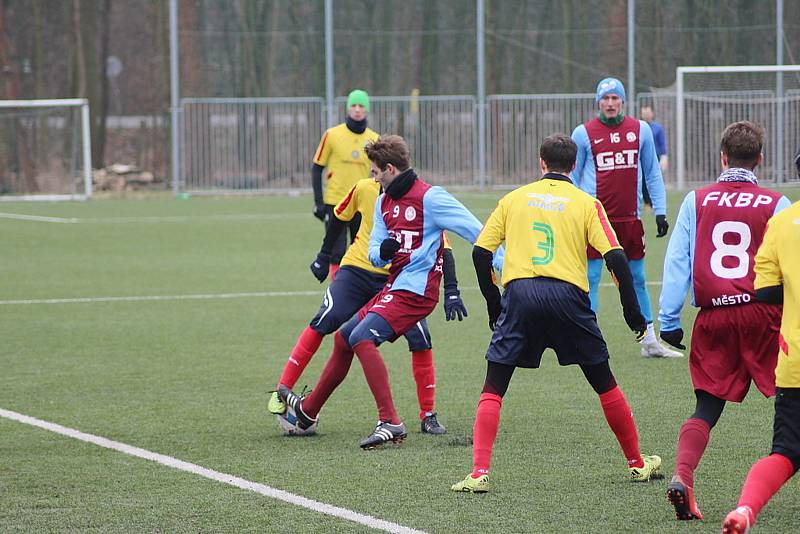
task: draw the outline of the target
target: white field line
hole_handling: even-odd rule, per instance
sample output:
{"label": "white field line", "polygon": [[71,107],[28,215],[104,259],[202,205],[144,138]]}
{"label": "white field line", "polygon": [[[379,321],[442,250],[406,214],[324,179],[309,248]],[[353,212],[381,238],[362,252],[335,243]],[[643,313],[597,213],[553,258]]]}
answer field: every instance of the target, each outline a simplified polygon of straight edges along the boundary
{"label": "white field line", "polygon": [[20,220],[40,222],[57,223],[76,223],[78,220],[74,218],[51,217],[22,214],[10,213],[0,213],[0,218]]}
{"label": "white field line", "polygon": [[160,223],[179,223],[209,220],[279,220],[289,218],[307,217],[311,220],[310,214],[293,212],[291,213],[266,213],[244,214],[188,215],[164,216],[116,217],[90,218],[64,218],[12,213],[0,213],[1,218],[40,222],[78,224],[137,224]]}
{"label": "white field line", "polygon": [[157,453],[63,426],[11,411],[0,408],[0,416],[5,418],[109,449],[115,450],[128,455],[152,461],[165,466],[194,474],[219,482],[250,491],[320,513],[344,519],[375,529],[393,533],[412,534],[424,534],[423,532],[347,509],[327,504],[285,491],[210,469],[169,456]]}
{"label": "white field line", "polygon": [[[311,296],[321,296],[324,291],[269,291],[267,292],[254,292],[232,293],[172,295],[128,296],[109,296],[68,298],[34,299],[0,300],[0,305],[21,305],[54,304],[93,303],[102,302],[130,302],[153,301],[200,300],[231,299],[244,298],[294,297]],[[660,286],[662,281],[648,281],[647,286]],[[480,288],[469,286],[459,288],[463,290],[474,291]],[[615,287],[613,283],[601,283],[599,287]]]}

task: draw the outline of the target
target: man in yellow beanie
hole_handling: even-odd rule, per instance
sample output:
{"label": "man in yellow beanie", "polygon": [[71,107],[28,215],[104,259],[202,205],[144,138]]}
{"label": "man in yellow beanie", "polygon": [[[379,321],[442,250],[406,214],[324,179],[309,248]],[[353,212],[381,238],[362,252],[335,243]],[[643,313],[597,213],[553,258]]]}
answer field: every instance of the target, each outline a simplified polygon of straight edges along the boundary
{"label": "man in yellow beanie", "polygon": [[[314,193],[314,205],[313,214],[327,225],[334,216],[333,209],[359,180],[370,177],[370,163],[365,154],[364,148],[367,143],[377,139],[380,135],[367,127],[367,117],[370,106],[368,94],[364,90],[356,89],[349,94],[347,102],[347,115],[344,123],[328,129],[323,136],[314,155],[312,170],[312,185]],[[316,261],[322,266],[330,269],[330,277],[334,276],[343,255],[347,247],[347,232],[343,232],[335,244],[330,255],[326,257],[318,257]],[[349,225],[351,242],[356,235],[361,219],[356,217]],[[325,185],[323,194],[323,170],[325,170]]]}

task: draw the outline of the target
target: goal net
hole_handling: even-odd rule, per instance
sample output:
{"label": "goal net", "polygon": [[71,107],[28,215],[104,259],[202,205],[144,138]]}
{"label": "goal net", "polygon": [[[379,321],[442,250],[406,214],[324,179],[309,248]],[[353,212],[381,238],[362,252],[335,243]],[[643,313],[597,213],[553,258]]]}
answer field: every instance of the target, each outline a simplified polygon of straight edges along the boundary
{"label": "goal net", "polygon": [[85,199],[91,197],[91,157],[88,102],[84,99],[58,99],[54,100],[0,100],[0,200],[52,200]]}
{"label": "goal net", "polygon": [[765,129],[764,163],[755,171],[760,180],[773,184],[800,184],[792,159],[800,145],[800,65],[779,66],[735,66],[677,67],[676,74],[675,107],[676,162],[677,187],[681,188],[712,181],[720,172],[719,143],[722,132],[727,125],[735,121],[748,120],[758,124]]}

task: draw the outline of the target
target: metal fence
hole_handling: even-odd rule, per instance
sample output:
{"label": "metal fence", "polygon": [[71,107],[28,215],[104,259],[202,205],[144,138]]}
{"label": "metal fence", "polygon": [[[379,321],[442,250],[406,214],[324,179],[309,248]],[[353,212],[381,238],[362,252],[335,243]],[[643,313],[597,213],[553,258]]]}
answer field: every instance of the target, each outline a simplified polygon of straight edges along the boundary
{"label": "metal fence", "polygon": [[[369,127],[380,133],[394,133],[402,136],[408,142],[414,166],[419,174],[432,183],[439,185],[477,185],[477,161],[478,151],[476,109],[477,102],[475,96],[449,96],[403,97],[370,97]],[[339,122],[345,121],[346,98],[338,98]]]}
{"label": "metal fence", "polygon": [[[183,99],[181,117],[181,190],[192,192],[259,192],[309,188],[312,156],[325,128],[323,98],[264,99]],[[479,187],[477,118],[478,106],[474,95],[412,97],[371,97],[370,127],[381,133],[396,133],[408,140],[415,168],[432,183],[450,186]],[[757,122],[766,129],[765,162],[757,174],[766,182],[798,182],[787,161],[777,169],[777,106],[783,106],[784,124],[791,125],[783,134],[783,155],[793,155],[800,143],[800,91],[790,89],[781,100],[768,91],[687,93],[685,103],[685,165],[688,187],[712,181],[719,173],[719,137],[725,126],[733,121],[747,119]],[[554,94],[550,95],[494,95],[487,97],[486,186],[505,188],[525,183],[538,175],[538,146],[543,138],[555,132],[570,133],[575,126],[595,116],[594,94]],[[670,165],[664,176],[668,186],[676,187],[676,98],[674,93],[641,93],[626,112],[637,115],[642,104],[653,105],[657,120],[665,127]],[[346,98],[337,99],[338,120],[344,121]]]}
{"label": "metal fence", "polygon": [[[773,90],[752,91],[698,92],[685,94],[685,140],[684,147],[685,187],[691,187],[710,182],[716,178],[721,171],[719,156],[719,145],[722,132],[727,125],[735,121],[746,120],[755,122],[765,129],[764,163],[756,170],[760,180],[766,183],[797,183],[798,179],[788,158],[800,148],[800,130],[796,126],[800,117],[800,90],[789,90],[783,98],[777,98]],[[677,186],[676,166],[677,162],[677,105],[675,93],[640,93],[637,98],[637,111],[645,104],[653,106],[657,121],[663,125],[667,135],[667,151],[670,161],[670,165],[664,176],[667,184]],[[784,124],[791,126],[783,129],[783,135],[777,135],[779,107],[783,108]],[[782,138],[783,150],[778,149],[777,142]]]}
{"label": "metal fence", "polygon": [[182,99],[181,126],[181,190],[194,193],[211,192],[256,192],[289,190],[309,187],[309,170],[313,153],[323,130],[323,98],[307,98],[196,99]]}
{"label": "metal fence", "polygon": [[558,131],[569,135],[576,125],[580,124],[593,117],[596,109],[594,94],[553,94],[551,95],[492,95],[487,98],[488,114],[487,149],[488,156],[487,163],[488,184],[495,186],[508,186],[526,183],[539,176],[538,149],[542,139]]}

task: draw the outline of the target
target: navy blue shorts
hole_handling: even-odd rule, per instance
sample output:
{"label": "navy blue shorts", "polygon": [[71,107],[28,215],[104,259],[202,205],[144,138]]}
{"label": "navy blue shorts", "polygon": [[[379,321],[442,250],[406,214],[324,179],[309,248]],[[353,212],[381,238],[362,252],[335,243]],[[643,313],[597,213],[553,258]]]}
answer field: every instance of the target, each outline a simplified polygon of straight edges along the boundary
{"label": "navy blue shorts", "polygon": [[[353,266],[347,265],[340,268],[333,281],[326,290],[325,296],[319,310],[310,323],[311,328],[320,334],[327,335],[336,331],[351,318],[355,321],[347,332],[343,332],[344,338],[348,339],[350,332],[359,321],[355,314],[375,296],[381,291],[386,283],[387,276],[375,273]],[[423,319],[412,327],[405,335],[410,351],[426,350],[432,348],[430,335],[426,320]],[[393,333],[391,338],[392,342],[397,336]]]}
{"label": "navy blue shorts", "polygon": [[[342,335],[352,347],[362,341],[371,340],[378,346],[385,341],[394,342],[399,336],[383,317],[373,312],[369,312],[361,319],[355,315],[341,330]],[[432,347],[430,335],[426,319],[422,319],[416,323],[408,330],[402,334],[406,339],[409,351],[412,352],[431,349]]]}
{"label": "navy blue shorts", "polygon": [[778,387],[776,393],[772,453],[780,454],[790,459],[796,472],[800,467],[800,388],[784,388]]}
{"label": "navy blue shorts", "polygon": [[538,277],[513,280],[507,285],[502,296],[502,310],[486,354],[487,360],[516,367],[539,368],[543,350],[550,348],[555,351],[560,365],[596,365],[608,360],[609,356],[606,344],[599,329],[595,314],[591,309],[588,295],[575,285],[551,278]]}
{"label": "navy blue shorts", "polygon": [[340,268],[336,274],[334,279],[326,290],[325,296],[319,310],[310,323],[311,328],[323,335],[327,335],[337,330],[378,293],[379,293],[385,284],[388,276],[375,273],[353,266],[347,265]]}

